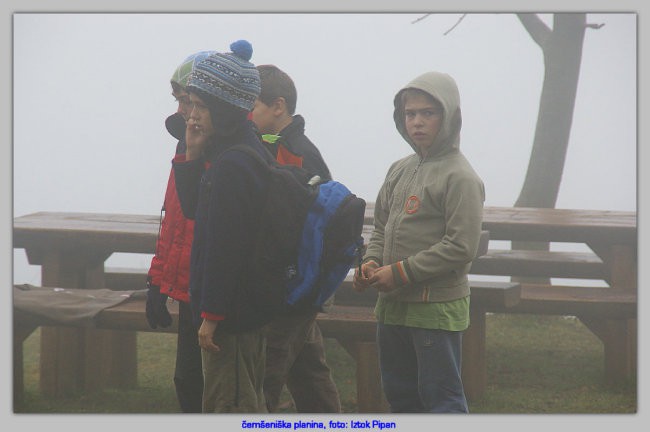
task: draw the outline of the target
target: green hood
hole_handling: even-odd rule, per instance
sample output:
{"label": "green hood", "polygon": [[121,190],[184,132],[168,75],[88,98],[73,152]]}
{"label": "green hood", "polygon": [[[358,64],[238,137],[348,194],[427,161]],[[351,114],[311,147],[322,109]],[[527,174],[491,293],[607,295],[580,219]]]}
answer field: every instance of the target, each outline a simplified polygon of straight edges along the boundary
{"label": "green hood", "polygon": [[435,140],[430,156],[438,156],[460,148],[460,132],[462,121],[460,106],[460,98],[457,86],[453,78],[448,74],[437,72],[428,72],[414,79],[398,92],[394,99],[394,120],[398,131],[417,153],[417,149],[407,134],[405,124],[405,118],[401,101],[401,94],[404,90],[412,88],[421,90],[429,94],[441,103],[444,112],[442,126]]}

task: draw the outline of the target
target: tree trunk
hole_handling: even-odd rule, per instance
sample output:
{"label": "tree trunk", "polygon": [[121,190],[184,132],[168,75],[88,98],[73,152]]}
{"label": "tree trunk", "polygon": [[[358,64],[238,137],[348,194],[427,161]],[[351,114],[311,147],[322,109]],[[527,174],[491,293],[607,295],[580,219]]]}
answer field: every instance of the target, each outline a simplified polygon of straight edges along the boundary
{"label": "tree trunk", "polygon": [[[514,207],[533,207],[554,208],[556,203],[563,172],[570,134],[577,90],[586,24],[586,14],[556,13],[554,17],[552,32],[535,15],[519,14],[520,20],[531,36],[542,49],[544,57],[545,73],[539,108],[534,141],[525,180]],[[549,250],[549,243],[519,242],[512,242],[512,249]],[[549,278],[511,278],[518,281],[549,283]]]}
{"label": "tree trunk", "polygon": [[[541,43],[544,57],[545,73],[533,146],[526,177],[515,207],[535,207],[554,208],[557,198],[562,177],[572,122],[582,54],[583,43],[586,26],[586,14],[571,14],[559,13],[554,15],[553,29]],[[539,39],[532,37],[539,43]]]}

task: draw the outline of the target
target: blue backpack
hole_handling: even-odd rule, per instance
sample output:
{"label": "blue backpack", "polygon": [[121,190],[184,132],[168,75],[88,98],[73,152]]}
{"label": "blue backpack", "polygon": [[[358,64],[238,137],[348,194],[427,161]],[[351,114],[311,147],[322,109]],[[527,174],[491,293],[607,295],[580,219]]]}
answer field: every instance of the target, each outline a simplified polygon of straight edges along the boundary
{"label": "blue backpack", "polygon": [[269,322],[277,315],[291,309],[303,309],[322,310],[323,304],[332,296],[361,256],[363,245],[362,233],[366,201],[355,195],[344,185],[336,181],[322,182],[302,168],[265,160],[251,147],[235,146],[225,151],[243,151],[258,161],[261,170],[268,171],[268,192],[256,225],[257,237],[248,265],[246,286],[253,291],[245,298],[252,299],[253,304],[242,306],[247,311],[238,318],[244,327],[247,315],[254,314],[256,319],[263,317],[263,321]]}
{"label": "blue backpack", "polygon": [[332,296],[343,281],[354,263],[359,259],[363,245],[362,231],[365,209],[365,201],[350,192],[346,186],[336,181],[328,181],[317,185],[318,191],[316,198],[310,206],[305,219],[298,251],[296,274],[288,280],[288,292],[287,303],[292,306],[310,306],[321,310],[324,303]]}

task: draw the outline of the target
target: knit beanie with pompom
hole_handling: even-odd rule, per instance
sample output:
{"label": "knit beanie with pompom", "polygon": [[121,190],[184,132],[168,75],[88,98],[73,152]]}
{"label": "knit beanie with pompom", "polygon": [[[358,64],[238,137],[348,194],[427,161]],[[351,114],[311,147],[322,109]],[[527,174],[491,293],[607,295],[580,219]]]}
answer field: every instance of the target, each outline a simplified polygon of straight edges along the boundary
{"label": "knit beanie with pompom", "polygon": [[230,45],[231,53],[213,53],[195,65],[188,82],[187,89],[199,90],[200,94],[210,96],[247,111],[251,111],[261,90],[260,77],[255,65],[249,62],[253,51],[251,44],[244,40],[238,40]]}

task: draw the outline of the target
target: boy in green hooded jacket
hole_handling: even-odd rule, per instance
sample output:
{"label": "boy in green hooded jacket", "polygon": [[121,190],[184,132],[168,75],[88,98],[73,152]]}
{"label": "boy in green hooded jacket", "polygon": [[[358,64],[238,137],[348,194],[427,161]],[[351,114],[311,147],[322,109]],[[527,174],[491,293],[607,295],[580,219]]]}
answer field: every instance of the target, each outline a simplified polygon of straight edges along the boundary
{"label": "boy in green hooded jacket", "polygon": [[419,76],[398,92],[394,99],[394,118],[397,129],[414,151],[411,155],[397,161],[390,167],[375,203],[374,230],[362,263],[361,272],[355,272],[354,289],[376,288],[380,293],[375,310],[378,323],[377,339],[383,388],[392,412],[469,412],[461,380],[461,355],[462,333],[469,325],[469,284],[467,275],[479,243],[485,194],[483,183],[459,149],[461,123],[460,97],[455,81],[448,74],[430,72]]}

